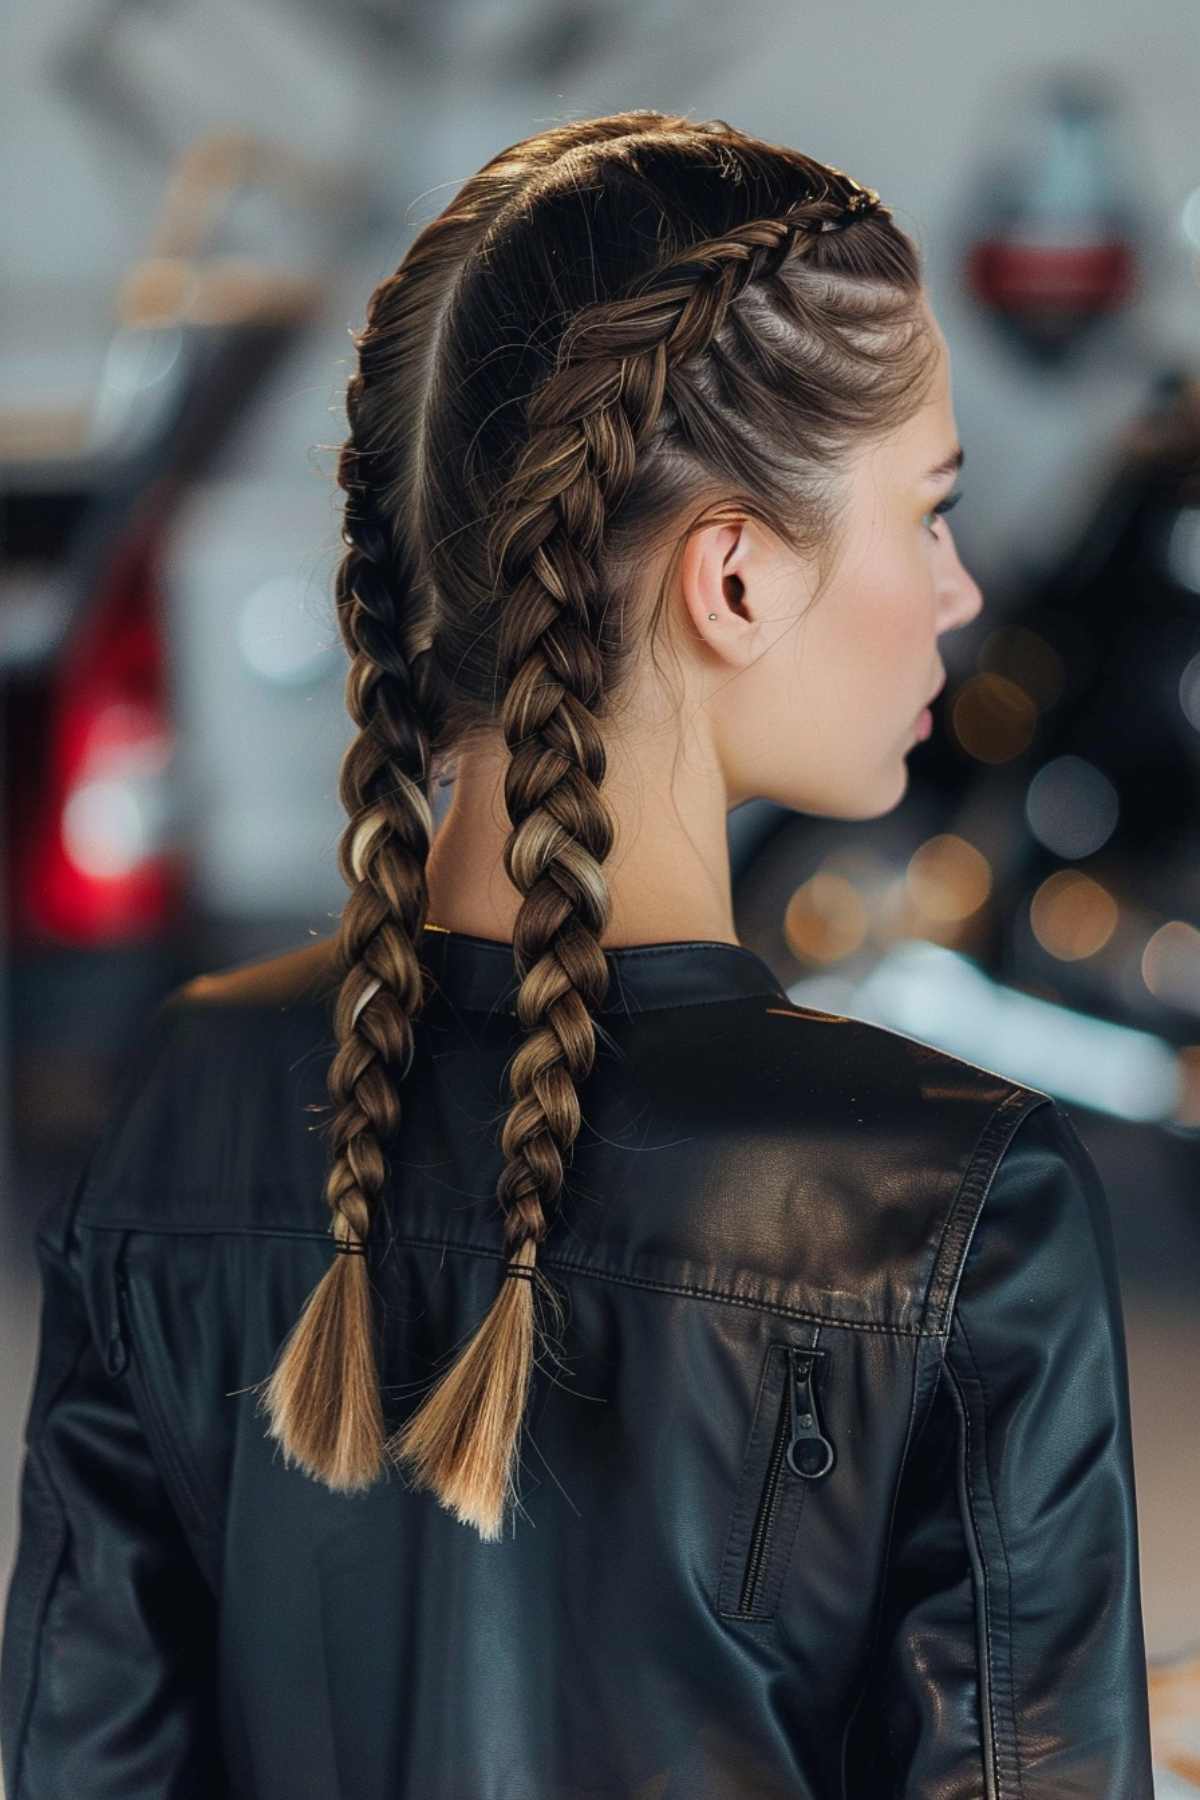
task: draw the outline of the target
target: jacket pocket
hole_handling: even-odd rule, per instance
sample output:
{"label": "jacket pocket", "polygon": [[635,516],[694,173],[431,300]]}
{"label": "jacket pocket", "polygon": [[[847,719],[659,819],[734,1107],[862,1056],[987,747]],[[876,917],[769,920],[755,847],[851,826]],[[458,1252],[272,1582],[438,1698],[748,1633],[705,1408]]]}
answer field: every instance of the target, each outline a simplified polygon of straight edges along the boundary
{"label": "jacket pocket", "polygon": [[808,1491],[831,1473],[837,1459],[834,1445],[819,1409],[820,1372],[828,1363],[828,1351],[776,1340],[767,1346],[747,1451],[741,1473],[719,1581],[718,1612],[726,1618],[760,1621],[774,1618]]}

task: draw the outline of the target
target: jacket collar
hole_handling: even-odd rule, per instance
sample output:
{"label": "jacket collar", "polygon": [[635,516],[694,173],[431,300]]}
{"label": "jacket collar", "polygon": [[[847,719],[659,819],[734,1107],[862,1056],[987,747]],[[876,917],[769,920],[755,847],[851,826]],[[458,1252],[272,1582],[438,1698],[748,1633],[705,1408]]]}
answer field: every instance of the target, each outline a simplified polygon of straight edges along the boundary
{"label": "jacket collar", "polygon": [[[744,947],[717,940],[681,940],[662,943],[604,949],[610,972],[609,993],[598,1009],[603,1013],[639,1012],[652,1009],[765,995],[786,1000],[786,991],[760,956]],[[463,933],[427,921],[422,938],[421,959],[439,989],[453,1005],[470,1009],[515,1011],[509,1003],[519,986],[514,970],[511,943]]]}

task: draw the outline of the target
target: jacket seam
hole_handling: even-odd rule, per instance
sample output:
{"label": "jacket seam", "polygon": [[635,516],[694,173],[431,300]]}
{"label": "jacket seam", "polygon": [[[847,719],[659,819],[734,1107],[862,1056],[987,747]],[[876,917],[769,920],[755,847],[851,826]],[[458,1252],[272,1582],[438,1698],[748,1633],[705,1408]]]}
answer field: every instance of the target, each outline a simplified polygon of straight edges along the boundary
{"label": "jacket seam", "polygon": [[[867,1320],[854,1320],[791,1306],[784,1302],[756,1299],[692,1284],[668,1282],[601,1269],[589,1264],[541,1255],[537,1266],[547,1270],[554,1269],[637,1288],[708,1300],[831,1327],[891,1337],[924,1339],[945,1337],[945,1332]],[[100,1231],[123,1230],[163,1236],[196,1235],[208,1237],[231,1236],[300,1237],[331,1244],[328,1232],[216,1226],[194,1227],[157,1226],[110,1219],[81,1221],[88,1229]],[[442,1251],[451,1250],[488,1258],[500,1265],[504,1260],[503,1254],[485,1246],[408,1235],[391,1237],[388,1244],[401,1243]]]}
{"label": "jacket seam", "polygon": [[1050,1104],[1049,1097],[1014,1087],[989,1117],[981,1132],[944,1225],[922,1309],[923,1320],[932,1310],[940,1321],[933,1328],[934,1335],[947,1336],[963,1264],[976,1223],[1006,1146],[1023,1118],[1042,1105]]}
{"label": "jacket seam", "polygon": [[236,1236],[261,1236],[284,1239],[297,1238],[333,1242],[329,1230],[282,1226],[158,1224],[145,1219],[110,1215],[102,1218],[81,1211],[78,1216],[79,1226],[96,1231],[130,1231],[149,1235]]}
{"label": "jacket seam", "polygon": [[[1011,1741],[1017,1796],[1024,1792],[1018,1734],[1016,1728],[1015,1694],[1017,1689],[1017,1673],[1012,1604],[1012,1570],[998,1508],[993,1501],[992,1510],[1005,1570],[1006,1587],[1008,1688],[1009,1696],[1009,1716],[1012,1722]],[[967,1332],[964,1319],[959,1314],[956,1320],[971,1366],[974,1379],[979,1389],[981,1411],[986,1427],[987,1407],[986,1385]],[[991,1474],[987,1465],[985,1428],[983,1444],[983,1464],[990,1486]]]}
{"label": "jacket seam", "polygon": [[[777,988],[754,989],[689,999],[681,997],[659,1002],[625,1003],[625,989],[620,989],[621,1001],[603,1003],[596,1009],[601,1018],[635,1019],[649,1014],[709,1006],[734,1005],[757,999],[769,998],[776,1003],[786,1002],[786,995]],[[506,989],[503,995],[486,1005],[455,997],[452,1003],[438,985],[434,990],[457,1013],[466,1012],[484,1015],[490,1019],[495,1016],[516,1017],[516,1007],[502,1005],[500,1001],[511,998],[519,991],[516,986]]]}
{"label": "jacket seam", "polygon": [[176,1520],[196,1562],[215,1593],[217,1583],[209,1564],[208,1541],[216,1531],[221,1511],[202,1478],[185,1443],[180,1440],[158,1395],[173,1381],[169,1370],[165,1374],[146,1337],[138,1334],[133,1305],[128,1298],[128,1278],[123,1269],[115,1272],[117,1287],[127,1295],[125,1305],[115,1300],[117,1326],[124,1338],[130,1365],[126,1372],[129,1404],[139,1425]]}
{"label": "jacket seam", "polygon": [[970,1411],[956,1374],[948,1356],[944,1363],[962,1426],[962,1434],[957,1457],[960,1482],[960,1504],[965,1497],[967,1515],[962,1520],[972,1573],[972,1587],[976,1602],[975,1639],[981,1689],[980,1722],[984,1785],[984,1800],[1004,1800],[996,1746],[997,1738],[992,1673],[993,1669],[988,1565],[982,1550],[971,1470],[971,1430]]}

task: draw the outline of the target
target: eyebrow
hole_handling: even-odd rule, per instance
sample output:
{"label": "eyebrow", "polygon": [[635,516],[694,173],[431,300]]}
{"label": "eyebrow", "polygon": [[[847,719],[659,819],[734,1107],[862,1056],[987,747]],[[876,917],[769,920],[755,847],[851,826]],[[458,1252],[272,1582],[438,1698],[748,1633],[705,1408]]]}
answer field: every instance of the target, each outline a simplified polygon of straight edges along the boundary
{"label": "eyebrow", "polygon": [[941,462],[927,472],[925,480],[936,480],[952,474],[961,469],[965,461],[965,453],[960,444]]}

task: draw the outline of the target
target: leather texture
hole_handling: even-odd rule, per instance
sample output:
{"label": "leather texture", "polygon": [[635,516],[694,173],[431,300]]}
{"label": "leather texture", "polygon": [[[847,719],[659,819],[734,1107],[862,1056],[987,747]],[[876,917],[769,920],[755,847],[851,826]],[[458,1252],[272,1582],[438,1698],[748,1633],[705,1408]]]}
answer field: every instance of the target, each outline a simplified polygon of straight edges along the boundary
{"label": "leather texture", "polygon": [[[564,1197],[538,1261],[566,1299],[567,1325],[535,1369],[520,1463],[520,1504],[502,1541],[485,1543],[394,1470],[364,1494],[338,1497],[282,1461],[251,1396],[333,1253],[323,1189],[333,990],[330,940],[177,987],[154,1013],[86,1167],[37,1224],[44,1297],[0,1670],[0,1730],[8,1800],[1063,1800],[1153,1800],[1124,1330],[1106,1198],[1071,1118],[1052,1097],[883,1028],[794,1005],[765,962],[745,948],[704,939],[607,951],[611,983]],[[430,981],[371,1244],[386,1422],[393,1429],[490,1304],[502,1266],[498,1133],[506,1062],[519,1042],[511,945],[428,926],[421,946]]]}

